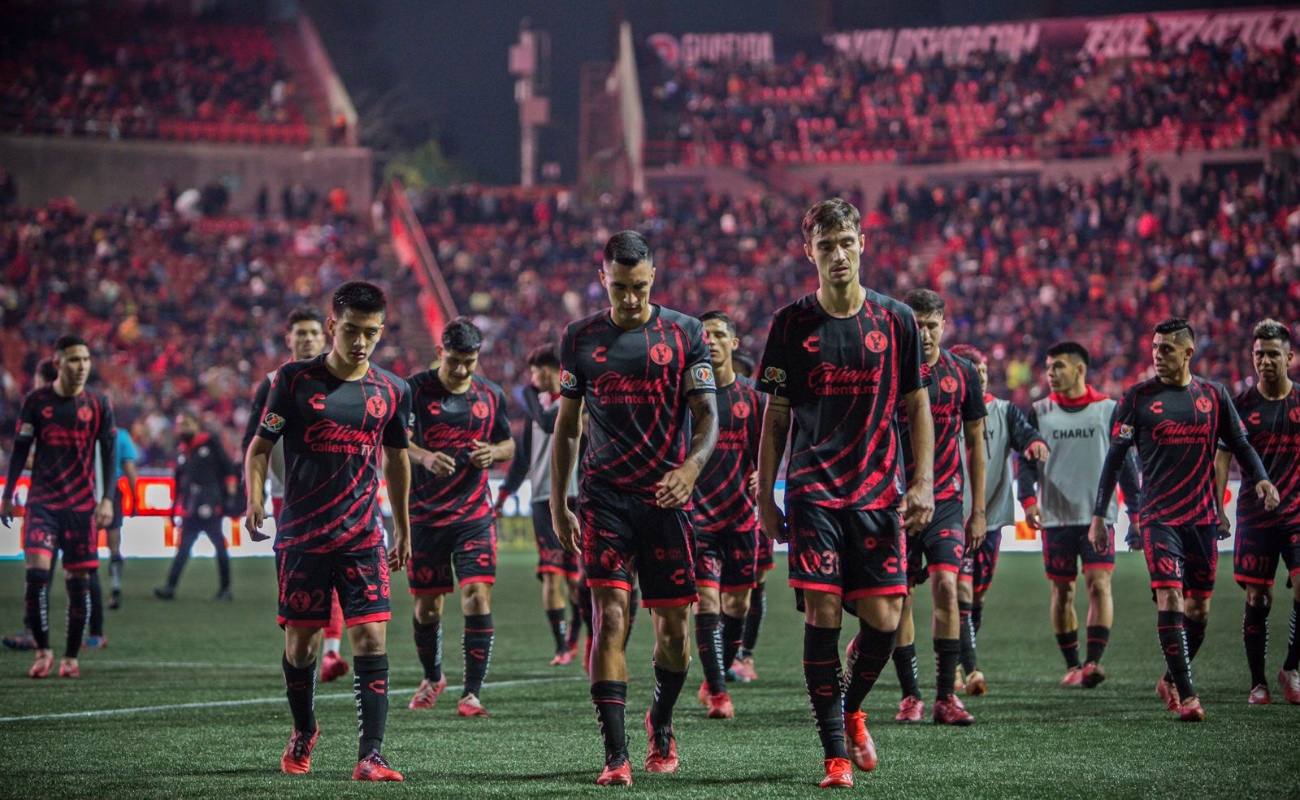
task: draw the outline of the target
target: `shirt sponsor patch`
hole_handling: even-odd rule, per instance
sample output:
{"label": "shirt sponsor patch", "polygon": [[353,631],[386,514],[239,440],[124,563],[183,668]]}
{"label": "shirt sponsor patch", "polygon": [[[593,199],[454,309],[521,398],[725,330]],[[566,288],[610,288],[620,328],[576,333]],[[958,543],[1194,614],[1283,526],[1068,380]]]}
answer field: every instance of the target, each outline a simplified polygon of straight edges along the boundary
{"label": "shirt sponsor patch", "polygon": [[578,383],[576,375],[567,370],[562,369],[561,372],[560,380],[562,388],[570,390],[576,390]]}
{"label": "shirt sponsor patch", "polygon": [[281,416],[272,412],[268,412],[264,417],[262,425],[272,432],[277,433],[281,432],[284,427],[286,420]]}

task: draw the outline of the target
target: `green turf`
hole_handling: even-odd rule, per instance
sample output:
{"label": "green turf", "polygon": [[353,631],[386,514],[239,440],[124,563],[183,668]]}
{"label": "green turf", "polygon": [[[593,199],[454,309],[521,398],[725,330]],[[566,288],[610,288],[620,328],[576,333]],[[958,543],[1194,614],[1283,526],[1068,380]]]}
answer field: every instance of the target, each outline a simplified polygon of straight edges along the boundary
{"label": "green turf", "polygon": [[[610,792],[591,785],[600,768],[601,746],[581,668],[547,666],[551,647],[529,555],[503,554],[495,601],[496,646],[484,697],[491,719],[457,719],[452,689],[433,711],[411,712],[405,706],[420,677],[409,626],[410,600],[402,577],[395,579],[396,624],[389,635],[393,690],[385,752],[408,780],[402,785],[353,785],[348,779],[356,757],[356,722],[349,681],[320,685],[317,706],[322,731],[310,776],[281,776],[277,763],[291,724],[280,670],[281,634],[274,622],[274,578],[270,559],[236,561],[233,605],[212,603],[216,572],[210,560],[192,561],[175,602],[156,601],[149,592],[164,574],[165,561],[138,560],[127,563],[125,608],[108,614],[109,648],[84,654],[80,681],[27,679],[28,653],[0,652],[0,795],[29,797],[454,796],[566,797]],[[1105,662],[1111,679],[1093,691],[1058,689],[1063,668],[1046,617],[1047,589],[1038,555],[1006,554],[988,604],[979,644],[991,694],[966,702],[979,721],[969,730],[893,724],[898,692],[891,668],[867,702],[882,764],[872,775],[858,774],[856,792],[889,797],[1279,797],[1300,795],[1300,708],[1276,701],[1271,707],[1247,707],[1248,680],[1240,638],[1241,591],[1222,579],[1213,621],[1194,673],[1210,718],[1205,725],[1178,724],[1155,697],[1152,686],[1163,668],[1154,630],[1155,615],[1139,557],[1123,554],[1116,575],[1118,621]],[[649,618],[639,614],[630,653],[632,672],[628,714],[636,793],[701,798],[808,795],[819,776],[821,755],[803,687],[800,665],[802,623],[777,567],[758,655],[759,683],[733,686],[737,719],[709,722],[693,699],[702,673],[694,665],[676,722],[683,767],[677,776],[648,775],[639,769],[646,742],[639,723],[651,696]],[[21,612],[22,566],[0,563],[0,604],[7,627],[17,629]],[[459,677],[461,617],[453,612],[445,629],[451,680]],[[55,719],[43,715],[234,701],[242,705],[210,706]],[[1270,674],[1275,673],[1285,644],[1288,602],[1274,611]],[[933,693],[930,646],[928,636],[919,642],[926,701]],[[55,642],[64,636],[60,586],[53,603]],[[927,631],[928,592],[918,599],[919,630]]]}

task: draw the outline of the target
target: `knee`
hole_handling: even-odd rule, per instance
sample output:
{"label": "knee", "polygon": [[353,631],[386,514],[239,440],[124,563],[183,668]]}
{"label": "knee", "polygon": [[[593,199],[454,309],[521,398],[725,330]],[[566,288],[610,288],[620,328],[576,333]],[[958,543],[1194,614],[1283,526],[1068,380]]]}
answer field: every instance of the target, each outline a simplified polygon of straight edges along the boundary
{"label": "knee", "polygon": [[957,579],[950,573],[937,573],[932,577],[933,583],[933,599],[936,609],[951,609],[956,608],[958,597]]}
{"label": "knee", "polygon": [[1246,603],[1249,607],[1267,609],[1271,608],[1272,600],[1271,593],[1264,587],[1253,585],[1247,585],[1246,592]]}
{"label": "knee", "polygon": [[304,668],[314,663],[317,655],[317,645],[318,637],[312,635],[303,637],[291,637],[286,640],[285,658],[293,667]]}
{"label": "knee", "polygon": [[1051,597],[1053,605],[1058,607],[1067,606],[1073,602],[1075,586],[1073,582],[1051,581]]}
{"label": "knee", "polygon": [[488,584],[470,584],[462,598],[462,612],[467,615],[481,615],[490,613],[490,589]]}

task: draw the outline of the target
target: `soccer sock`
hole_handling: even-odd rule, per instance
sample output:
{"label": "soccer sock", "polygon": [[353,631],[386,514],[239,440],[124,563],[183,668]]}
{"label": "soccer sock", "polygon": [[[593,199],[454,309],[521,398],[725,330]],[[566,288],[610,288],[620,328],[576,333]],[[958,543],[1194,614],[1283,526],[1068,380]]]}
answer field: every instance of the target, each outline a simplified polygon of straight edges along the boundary
{"label": "soccer sock", "polygon": [[1265,606],[1253,606],[1248,603],[1245,607],[1242,630],[1248,666],[1251,676],[1251,687],[1268,684],[1265,667],[1268,641],[1268,618],[1269,608]]}
{"label": "soccer sock", "polygon": [[25,611],[25,624],[31,630],[37,650],[49,649],[48,595],[47,591],[50,580],[50,571],[46,569],[28,568],[26,572]]}
{"label": "soccer sock", "polygon": [[581,632],[583,622],[582,618],[581,607],[578,602],[574,601],[570,603],[570,616],[567,630],[566,645],[568,649],[572,650],[576,648]]}
{"label": "soccer sock", "polygon": [[122,556],[116,556],[111,558],[109,568],[111,587],[111,593],[118,594],[122,591],[122,581],[124,562]]}
{"label": "soccer sock", "polygon": [[741,647],[743,634],[746,622],[746,617],[733,617],[723,613],[722,618],[722,642],[723,646],[722,663],[724,671],[729,669]]}
{"label": "soccer sock", "polygon": [[359,724],[359,760],[372,753],[380,751],[385,732],[388,709],[388,690],[389,668],[387,654],[364,656],[354,656],[355,671],[353,684]]}
{"label": "soccer sock", "polygon": [[1087,642],[1085,663],[1093,663],[1100,662],[1108,645],[1110,633],[1110,628],[1106,626],[1090,626],[1086,627]]}
{"label": "soccer sock", "polygon": [[1186,633],[1184,627],[1184,613],[1174,611],[1159,611],[1157,625],[1160,644],[1165,657],[1168,669],[1167,675],[1174,682],[1181,698],[1185,699],[1195,695],[1190,673],[1190,660],[1187,655],[1188,646]]}
{"label": "soccer sock", "polygon": [[463,645],[465,662],[464,675],[464,689],[462,697],[472,694],[478,697],[481,693],[483,682],[488,671],[494,638],[492,615],[489,613],[480,615],[469,615],[465,617],[465,627],[463,635]]}
{"label": "soccer sock", "polygon": [[723,648],[719,614],[715,613],[703,613],[695,615],[695,638],[708,690],[712,694],[726,692],[725,668],[722,662],[722,652]]}
{"label": "soccer sock", "polygon": [[1078,631],[1076,629],[1065,633],[1058,633],[1055,635],[1059,647],[1069,669],[1075,669],[1080,667],[1079,658]]}
{"label": "soccer sock", "polygon": [[919,687],[919,668],[916,657],[915,643],[904,646],[896,647],[892,657],[904,699],[908,697],[922,698]]}
{"label": "soccer sock", "polygon": [[1189,663],[1196,657],[1205,638],[1208,620],[1197,620],[1185,615],[1183,624],[1186,633]]}
{"label": "soccer sock", "polygon": [[766,614],[767,604],[765,589],[765,582],[760,582],[751,592],[749,611],[746,616],[741,648],[739,653],[742,658],[751,657]]}
{"label": "soccer sock", "polygon": [[1297,636],[1297,629],[1300,625],[1300,601],[1294,601],[1290,618],[1289,638],[1287,654],[1282,668],[1288,671],[1294,670],[1300,667],[1300,643]]}
{"label": "soccer sock", "polygon": [[596,681],[591,686],[591,695],[605,748],[607,765],[620,756],[622,760],[627,760],[627,738],[625,732],[625,719],[627,692],[627,683],[623,681]]}
{"label": "soccer sock", "polygon": [[281,660],[287,689],[287,695],[295,729],[308,734],[314,733],[316,729],[316,722],[314,714],[314,695],[316,680],[316,665],[314,661],[304,668],[294,667],[284,655]]}
{"label": "soccer sock", "polygon": [[807,691],[824,753],[826,758],[848,758],[844,735],[842,697],[841,693],[842,675],[838,649],[840,628],[819,628],[805,624],[803,666]]}
{"label": "soccer sock", "polygon": [[85,636],[88,618],[91,612],[90,581],[88,577],[69,577],[65,581],[68,598],[66,642],[65,658],[76,658]]}
{"label": "soccer sock", "polygon": [[424,678],[435,684],[442,680],[442,629],[439,621],[423,625],[416,620],[414,624],[414,636],[417,654],[424,671]]}
{"label": "soccer sock", "polygon": [[976,653],[975,634],[972,617],[972,603],[959,601],[958,605],[960,621],[959,626],[960,656],[960,665],[968,675],[976,670]]}
{"label": "soccer sock", "polygon": [[860,621],[860,630],[854,642],[854,657],[852,662],[846,665],[848,681],[844,696],[844,710],[850,712],[859,711],[863,702],[890,658],[896,642],[897,630],[886,632],[878,630],[865,621]]}
{"label": "soccer sock", "polygon": [[567,651],[567,643],[568,633],[564,608],[558,609],[546,609],[546,615],[555,641],[556,653],[562,653]]}
{"label": "soccer sock", "polygon": [[337,638],[323,637],[322,649],[324,653],[340,654],[341,639]]}
{"label": "soccer sock", "polygon": [[971,614],[971,619],[974,631],[978,635],[982,621],[983,602],[976,601],[972,603]]}
{"label": "soccer sock", "polygon": [[687,671],[675,672],[661,667],[656,663],[654,667],[655,684],[653,701],[650,710],[650,718],[653,729],[660,730],[672,727],[672,716],[675,704],[685,683]]}
{"label": "soccer sock", "polygon": [[941,701],[949,699],[952,695],[955,682],[956,670],[961,652],[961,644],[959,639],[947,639],[933,638],[936,668],[937,684],[936,698]]}
{"label": "soccer sock", "polygon": [[103,596],[99,570],[95,569],[90,572],[89,585],[90,600],[89,623],[89,633],[93,636],[103,636],[104,614]]}

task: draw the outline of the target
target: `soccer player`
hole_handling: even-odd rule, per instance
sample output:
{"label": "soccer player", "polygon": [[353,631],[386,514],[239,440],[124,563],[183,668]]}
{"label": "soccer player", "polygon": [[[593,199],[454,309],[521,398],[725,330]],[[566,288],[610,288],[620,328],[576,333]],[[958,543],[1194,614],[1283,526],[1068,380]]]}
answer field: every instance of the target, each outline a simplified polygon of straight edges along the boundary
{"label": "soccer player", "polygon": [[456,710],[461,717],[488,717],[480,699],[495,637],[490,604],[497,563],[496,533],[487,472],[493,464],[511,459],[515,448],[507,416],[505,395],[499,386],[477,374],[483,333],[468,319],[458,318],[445,325],[438,350],[439,367],[409,377],[413,410],[411,421],[411,459],[422,468],[414,472],[411,491],[412,555],[408,567],[409,590],[414,597],[414,639],[425,675],[408,707],[412,709],[431,709],[448,683],[442,672],[441,624],[445,596],[454,590],[453,569],[460,584],[463,615],[464,688]]}
{"label": "soccer player", "polygon": [[[765,535],[789,543],[790,585],[803,593],[805,618],[803,660],[806,687],[825,757],[823,787],[852,786],[854,765],[871,771],[878,761],[861,706],[893,650],[907,587],[907,544],[902,528],[918,534],[933,515],[933,433],[918,329],[911,308],[863,287],[858,274],[864,241],[859,210],[841,199],[832,197],[809,208],[802,221],[805,254],[817,269],[819,289],[776,311],[762,358],[758,390],[770,395],[760,442],[758,511]],[[852,601],[861,628],[850,647],[847,686],[842,690],[838,643],[844,604]],[[895,419],[901,401],[913,420],[910,445],[915,458],[911,484],[905,489],[900,450],[905,447]],[[774,487],[789,435],[791,440],[784,511],[775,503]]]}
{"label": "soccer player", "polygon": [[[494,513],[499,515],[507,498],[516,493],[526,478],[531,486],[531,515],[539,559],[536,573],[542,584],[543,607],[555,641],[555,651],[550,663],[554,666],[571,664],[575,655],[581,624],[578,596],[579,569],[576,555],[565,549],[556,536],[551,522],[550,477],[551,439],[559,409],[560,387],[560,363],[554,345],[542,345],[527,355],[531,383],[523,389],[524,407],[528,420],[506,476],[498,492]],[[565,496],[565,502],[576,496],[576,470]],[[565,612],[570,607],[573,612],[572,619],[566,623]]]}
{"label": "soccer player", "polygon": [[717,390],[718,443],[695,485],[695,569],[700,599],[696,607],[695,638],[705,677],[699,696],[709,718],[733,718],[735,708],[726,688],[726,669],[733,662],[740,647],[752,588],[756,585],[758,524],[755,501],[758,447],[764,403],[748,379],[737,376],[732,364],[732,353],[739,343],[734,323],[724,312],[715,310],[701,315]]}
{"label": "soccer player", "polygon": [[[746,615],[740,648],[728,672],[728,679],[747,683],[758,679],[754,659],[754,653],[766,612],[766,581],[768,574],[775,567],[771,538],[761,533],[761,526],[756,538],[757,544],[756,586],[750,592],[749,610]],[[753,357],[737,349],[732,356],[733,367],[738,376],[754,380],[756,376],[756,364]]]}
{"label": "soccer player", "polygon": [[[973,345],[959,344],[950,348],[951,353],[975,365],[987,413],[984,422],[986,535],[979,548],[967,551],[962,561],[957,587],[960,624],[961,666],[965,674],[965,690],[974,697],[987,692],[985,677],[977,667],[977,635],[981,625],[984,600],[991,585],[998,558],[1003,527],[1015,524],[1010,456],[1015,451],[1024,460],[1044,460],[1049,448],[1016,405],[988,394],[988,362],[984,354]],[[969,503],[970,487],[966,485],[963,492],[964,506]]]}
{"label": "soccer player", "polygon": [[[408,497],[410,479],[407,427],[412,399],[406,382],[368,360],[383,334],[387,303],[383,291],[369,282],[355,281],[342,284],[334,293],[328,330],[334,341],[329,352],[312,359],[288,363],[278,368],[259,427],[245,459],[248,532],[253,541],[264,541],[265,483],[274,443],[284,437],[285,502],[277,524],[275,545],[280,589],[279,619],[287,638],[282,662],[294,727],[280,764],[283,772],[298,774],[310,771],[311,754],[319,733],[314,714],[317,631],[328,623],[330,592],[336,589],[343,606],[354,663],[354,692],[359,724],[359,757],[353,781],[402,781],[380,753],[388,709],[388,663],[386,653],[386,624],[390,616],[389,569],[403,569],[410,557]],[[393,520],[392,550],[386,552],[378,498],[381,448]]]}
{"label": "soccer player", "polygon": [[47,677],[53,665],[53,652],[49,644],[48,593],[54,554],[61,553],[68,598],[66,646],[57,671],[60,677],[79,678],[78,656],[90,611],[89,572],[98,566],[97,530],[112,523],[114,486],[106,481],[102,499],[95,503],[95,453],[98,445],[100,475],[112,475],[115,458],[115,425],[112,405],[106,396],[86,385],[91,369],[91,351],[83,338],[67,334],[56,341],[54,359],[59,375],[53,383],[29,393],[23,402],[0,507],[0,522],[9,527],[14,515],[13,493],[30,451],[35,450],[23,532],[26,573],[25,607],[27,624],[35,641],[35,659],[28,676],[39,679]]}
{"label": "soccer player", "polygon": [[230,601],[230,562],[222,526],[227,509],[233,509],[237,483],[236,468],[218,438],[202,430],[197,414],[189,410],[179,413],[175,422],[179,441],[179,448],[175,463],[173,517],[181,517],[180,542],[164,586],[155,588],[154,593],[159,599],[172,600],[181,575],[194,545],[200,536],[206,535],[212,543],[216,553],[220,584],[215,600]]}
{"label": "soccer player", "polygon": [[[954,691],[961,651],[958,579],[964,554],[979,550],[986,534],[984,420],[987,413],[978,374],[973,364],[940,347],[945,327],[944,300],[928,288],[910,291],[903,300],[914,312],[931,381],[928,391],[934,434],[934,479],[935,511],[933,519],[908,546],[908,589],[893,658],[903,694],[896,720],[902,722],[920,722],[924,711],[915,652],[915,630],[912,618],[912,594],[915,586],[932,578],[933,634],[937,681],[936,699],[932,714],[934,723],[963,726],[975,722]],[[972,513],[966,521],[961,497],[965,486],[961,452],[964,445],[968,454]],[[915,418],[902,407],[897,418],[904,432]],[[904,461],[910,477],[913,464],[904,451]]]}
{"label": "soccer player", "polygon": [[[1114,616],[1111,576],[1115,565],[1114,529],[1119,503],[1112,499],[1105,508],[1108,542],[1106,548],[1095,549],[1088,536],[1095,485],[1100,478],[1119,404],[1088,384],[1089,351],[1076,341],[1061,341],[1047,349],[1046,372],[1050,394],[1032,404],[1029,420],[1050,445],[1053,455],[1044,462],[1023,461],[1018,478],[1018,490],[1029,528],[1042,532],[1042,550],[1046,575],[1051,584],[1050,616],[1056,639],[1067,666],[1061,686],[1093,688],[1107,677],[1100,663],[1107,646]],[[1136,462],[1131,452],[1123,461],[1119,479],[1129,514],[1129,541],[1139,546],[1137,512],[1141,499]],[[1078,618],[1073,604],[1080,561],[1088,594],[1086,655],[1082,665],[1079,658]]]}
{"label": "soccer player", "polygon": [[[1253,705],[1271,703],[1265,670],[1268,638],[1268,617],[1272,602],[1272,585],[1280,556],[1286,567],[1293,595],[1290,631],[1286,655],[1278,679],[1285,701],[1300,705],[1300,637],[1296,636],[1300,618],[1300,391],[1288,373],[1294,356],[1289,328],[1273,319],[1258,322],[1253,331],[1252,359],[1259,382],[1238,395],[1233,403],[1246,428],[1247,438],[1260,456],[1268,474],[1276,478],[1283,503],[1271,512],[1262,508],[1255,495],[1246,491],[1239,494],[1233,565],[1235,578],[1246,592],[1243,634],[1252,687],[1247,702]],[[1216,461],[1216,498],[1223,498],[1232,454],[1221,448]],[[1228,531],[1228,518],[1220,509],[1220,530]]]}
{"label": "soccer player", "polygon": [[605,764],[598,785],[632,785],[625,725],[628,674],[624,652],[633,579],[638,579],[644,606],[653,611],[655,696],[644,722],[650,743],[644,766],[648,772],[676,772],[679,766],[671,714],[688,675],[688,608],[698,599],[692,554],[693,531],[689,507],[694,486],[715,445],[718,430],[714,377],[701,322],[649,301],[656,274],[649,242],[637,231],[622,231],[611,236],[605,246],[599,277],[611,307],[567,326],[561,343],[561,403],[552,442],[551,497],[563,496],[577,455],[580,415],[584,405],[588,411],[588,443],[581,465],[579,507],[583,517],[580,540],[577,516],[562,503],[552,504],[553,525],[560,542],[573,553],[581,551],[586,580],[592,591],[595,639],[591,659],[591,691],[605,747]]}
{"label": "soccer player", "polygon": [[1277,508],[1280,498],[1250,442],[1235,409],[1222,385],[1191,375],[1190,364],[1197,340],[1187,320],[1173,317],[1156,325],[1151,347],[1156,377],[1130,387],[1121,401],[1098,487],[1089,534],[1093,547],[1100,552],[1112,548],[1106,515],[1126,451],[1137,445],[1144,493],[1139,518],[1144,550],[1158,609],[1157,630],[1169,672],[1157,682],[1157,691],[1169,709],[1186,722],[1205,721],[1206,715],[1192,682],[1190,665],[1204,639],[1217,562],[1218,506],[1215,497],[1215,443],[1221,439],[1243,467],[1242,493],[1253,490],[1266,512]]}

